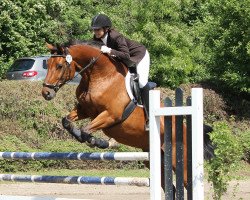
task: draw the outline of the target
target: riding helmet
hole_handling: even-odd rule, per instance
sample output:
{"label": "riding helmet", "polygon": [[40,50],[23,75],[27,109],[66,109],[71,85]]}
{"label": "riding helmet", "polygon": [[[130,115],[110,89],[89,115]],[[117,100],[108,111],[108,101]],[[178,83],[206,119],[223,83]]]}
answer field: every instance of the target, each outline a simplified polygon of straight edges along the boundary
{"label": "riding helmet", "polygon": [[94,16],[91,23],[91,28],[94,29],[98,29],[106,27],[111,27],[112,25],[110,18],[106,15],[102,14],[97,14],[99,15]]}

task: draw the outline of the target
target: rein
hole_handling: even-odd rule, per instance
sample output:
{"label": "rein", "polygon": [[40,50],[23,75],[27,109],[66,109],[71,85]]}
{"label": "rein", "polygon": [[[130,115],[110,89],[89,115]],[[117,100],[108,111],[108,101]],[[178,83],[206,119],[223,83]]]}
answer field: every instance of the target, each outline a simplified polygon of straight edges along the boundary
{"label": "rein", "polygon": [[[70,83],[70,82],[80,74],[90,67],[95,64],[102,54],[102,52],[101,51],[97,57],[93,57],[89,63],[90,64],[88,64],[79,71],[72,79],[67,81],[63,83],[60,82],[60,80],[63,76],[65,72],[65,68],[63,69],[63,73],[61,73],[61,77],[60,78],[57,82],[56,84],[49,84],[45,82],[43,84],[44,87],[47,87],[53,89],[56,93],[62,85]],[[65,55],[51,55],[51,57],[61,57],[66,58],[66,63],[67,67],[71,68],[70,67],[70,65],[73,60],[72,61],[72,56],[69,54]]]}
{"label": "rein", "polygon": [[101,51],[98,56],[94,58],[91,59],[90,63],[83,68],[75,75],[73,79],[70,80],[65,83],[66,84],[70,82],[76,77],[84,71],[90,67],[95,64],[100,57],[102,53]]}

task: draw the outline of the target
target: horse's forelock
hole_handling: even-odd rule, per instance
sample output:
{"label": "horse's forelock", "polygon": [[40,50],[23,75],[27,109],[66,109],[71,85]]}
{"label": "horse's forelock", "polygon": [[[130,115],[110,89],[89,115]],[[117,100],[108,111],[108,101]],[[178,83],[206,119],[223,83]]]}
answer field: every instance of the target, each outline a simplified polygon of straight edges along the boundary
{"label": "horse's forelock", "polygon": [[63,55],[67,54],[66,47],[64,45],[60,44],[55,44],[57,45],[53,46],[54,47],[50,49],[51,54],[56,55]]}
{"label": "horse's forelock", "polygon": [[53,54],[57,54],[57,50],[58,51],[56,47],[52,49],[50,49],[50,53]]}
{"label": "horse's forelock", "polygon": [[64,45],[58,44],[56,44],[57,51],[55,52],[59,55],[64,55],[65,53],[65,49]]}

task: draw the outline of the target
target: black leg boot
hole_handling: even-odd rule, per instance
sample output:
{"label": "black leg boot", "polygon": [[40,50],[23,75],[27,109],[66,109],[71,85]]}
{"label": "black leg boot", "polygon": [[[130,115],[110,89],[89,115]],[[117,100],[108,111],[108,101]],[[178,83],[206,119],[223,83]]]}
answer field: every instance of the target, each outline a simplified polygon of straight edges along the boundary
{"label": "black leg boot", "polygon": [[145,86],[139,90],[141,91],[142,102],[144,109],[146,121],[145,128],[146,131],[149,131],[149,89],[150,91],[149,87],[146,86],[148,85]]}
{"label": "black leg boot", "polygon": [[148,82],[144,87],[140,89],[141,93],[142,101],[144,109],[146,119],[145,130],[148,131],[149,131],[149,90],[154,89],[156,86],[156,84],[152,82]]}

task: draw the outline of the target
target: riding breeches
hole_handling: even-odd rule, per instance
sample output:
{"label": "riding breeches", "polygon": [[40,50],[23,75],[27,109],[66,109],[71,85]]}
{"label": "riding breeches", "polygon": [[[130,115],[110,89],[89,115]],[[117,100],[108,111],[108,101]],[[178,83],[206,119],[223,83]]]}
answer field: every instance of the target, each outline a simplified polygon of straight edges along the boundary
{"label": "riding breeches", "polygon": [[147,84],[149,75],[150,59],[150,57],[148,51],[146,50],[145,56],[143,58],[137,65],[136,67],[138,75],[139,75],[139,87],[142,88]]}

